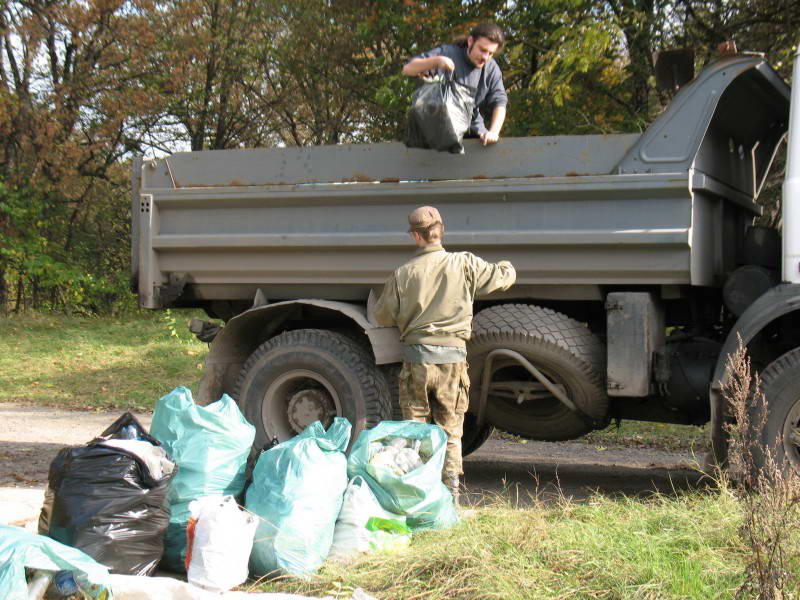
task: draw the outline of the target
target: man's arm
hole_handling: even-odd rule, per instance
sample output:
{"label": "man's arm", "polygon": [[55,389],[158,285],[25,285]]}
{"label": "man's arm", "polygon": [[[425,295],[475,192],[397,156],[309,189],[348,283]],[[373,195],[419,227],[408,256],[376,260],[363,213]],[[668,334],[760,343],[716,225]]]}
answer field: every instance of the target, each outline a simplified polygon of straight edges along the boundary
{"label": "man's arm", "polygon": [[396,325],[396,320],[399,309],[399,293],[397,288],[395,276],[393,274],[387,281],[379,298],[372,309],[372,314],[376,323],[382,326],[389,327]]}
{"label": "man's arm", "polygon": [[477,132],[484,146],[485,145],[495,143],[499,140],[500,134],[506,115],[506,108],[508,100],[502,77],[502,73],[496,62],[492,61],[489,65],[492,65],[487,70],[487,95],[483,101],[483,105],[488,110],[491,106],[492,113],[490,126],[486,132]]}
{"label": "man's arm", "polygon": [[455,65],[452,59],[442,55],[414,58],[403,66],[402,71],[403,75],[414,77],[427,72],[432,71],[439,70],[451,72],[455,69]]}
{"label": "man's arm", "polygon": [[486,132],[480,135],[481,140],[483,145],[495,143],[499,140],[500,132],[506,116],[506,105],[496,105],[493,110],[490,127]]}
{"label": "man's arm", "polygon": [[496,291],[504,291],[511,287],[516,279],[516,271],[510,262],[504,260],[497,263],[490,263],[470,253],[466,253],[468,260],[468,267],[472,274],[475,295],[486,295]]}

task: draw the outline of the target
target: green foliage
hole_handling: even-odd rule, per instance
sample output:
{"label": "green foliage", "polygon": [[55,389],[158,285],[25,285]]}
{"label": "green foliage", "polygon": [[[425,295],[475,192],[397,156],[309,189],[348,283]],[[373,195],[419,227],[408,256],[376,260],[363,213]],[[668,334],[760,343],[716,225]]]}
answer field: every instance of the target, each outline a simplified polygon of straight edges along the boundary
{"label": "green foliage", "polygon": [[[128,258],[127,247],[118,245],[120,239],[126,239],[127,211],[115,210],[115,206],[96,202],[86,219],[81,219],[76,207],[55,192],[45,193],[28,186],[18,187],[0,183],[0,222],[4,225],[0,230],[0,274],[5,276],[9,290],[7,307],[18,311],[30,308],[61,310],[82,314],[111,312],[132,304],[123,264]],[[97,226],[111,228],[111,231],[99,231]]]}

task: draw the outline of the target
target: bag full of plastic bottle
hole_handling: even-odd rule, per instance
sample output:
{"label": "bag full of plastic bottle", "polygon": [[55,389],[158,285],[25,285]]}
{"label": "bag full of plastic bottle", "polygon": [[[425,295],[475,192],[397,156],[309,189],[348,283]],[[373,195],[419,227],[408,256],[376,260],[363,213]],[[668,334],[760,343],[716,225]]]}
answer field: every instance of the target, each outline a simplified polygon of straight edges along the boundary
{"label": "bag full of plastic bottle", "polygon": [[347,482],[347,461],[345,453],[349,441],[351,426],[347,419],[336,417],[327,432],[319,421],[314,422],[298,435],[262,453],[258,459],[253,474],[253,481],[246,493],[246,508],[260,517],[250,561],[251,572],[259,576],[272,573],[285,573],[303,578],[311,576],[327,558],[331,547],[336,521],[340,511]]}
{"label": "bag full of plastic bottle", "polygon": [[348,475],[352,478],[360,475],[367,483],[382,507],[386,510],[406,517],[406,524],[413,530],[447,528],[459,521],[452,496],[441,480],[446,448],[447,436],[439,426],[411,421],[383,421],[372,429],[362,431],[352,448],[348,461]]}

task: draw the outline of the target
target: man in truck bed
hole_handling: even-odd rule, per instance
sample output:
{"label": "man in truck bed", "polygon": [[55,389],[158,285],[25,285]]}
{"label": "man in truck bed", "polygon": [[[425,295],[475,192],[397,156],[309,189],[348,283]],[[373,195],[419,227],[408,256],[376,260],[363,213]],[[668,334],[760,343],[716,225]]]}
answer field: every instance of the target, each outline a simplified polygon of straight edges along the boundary
{"label": "man in truck bed", "polygon": [[409,232],[418,248],[413,258],[398,268],[388,280],[373,310],[374,319],[381,325],[398,327],[403,345],[403,366],[399,376],[399,401],[404,419],[425,422],[432,420],[447,433],[448,439],[442,479],[458,504],[459,478],[463,474],[461,444],[464,418],[469,402],[469,384],[466,345],[471,333],[472,309],[475,295],[508,289],[516,279],[515,269],[507,260],[493,265],[468,252],[447,253],[442,246],[444,228],[438,209],[425,205],[409,214]]}
{"label": "man in truck bed", "polygon": [[[403,74],[409,76],[418,76],[437,71],[452,72],[454,80],[475,90],[475,106],[467,137],[478,137],[484,145],[497,143],[506,114],[507,98],[500,69],[492,57],[503,48],[505,41],[504,35],[500,27],[493,23],[483,23],[473,28],[469,35],[458,38],[451,44],[445,44],[414,57],[402,69]],[[481,110],[486,110],[491,116],[489,127],[485,125]]]}

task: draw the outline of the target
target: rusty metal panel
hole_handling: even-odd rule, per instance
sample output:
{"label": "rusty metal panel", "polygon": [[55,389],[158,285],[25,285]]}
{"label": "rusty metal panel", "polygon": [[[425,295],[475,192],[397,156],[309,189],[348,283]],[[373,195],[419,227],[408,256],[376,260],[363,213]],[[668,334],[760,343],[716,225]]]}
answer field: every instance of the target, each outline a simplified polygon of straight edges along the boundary
{"label": "rusty metal panel", "polygon": [[665,326],[663,309],[655,297],[649,293],[627,292],[609,293],[606,300],[607,322],[607,389],[609,396],[622,397],[644,397],[649,395],[654,352],[664,345]]}
{"label": "rusty metal panel", "polygon": [[337,183],[459,180],[590,175],[608,174],[640,136],[636,135],[598,135],[594,136],[568,136],[505,138],[495,145],[483,147],[477,140],[466,140],[466,155],[407,148],[402,143],[360,144],[262,149],[230,150],[177,153],[167,158],[151,161],[144,174],[146,186],[163,188],[234,187],[315,183]]}
{"label": "rusty metal panel", "polygon": [[185,275],[187,283],[181,300],[189,303],[215,299],[251,299],[259,287],[270,301],[304,298],[365,302],[370,290],[379,288],[392,271],[412,254],[413,243],[405,232],[407,214],[420,203],[439,206],[446,225],[445,245],[450,251],[469,250],[488,260],[510,259],[518,272],[517,284],[501,297],[511,299],[534,298],[584,300],[601,298],[601,286],[611,284],[655,285],[680,284],[708,285],[713,281],[715,260],[713,243],[707,256],[692,257],[692,239],[716,233],[693,230],[693,195],[685,174],[572,177],[415,183],[252,187],[244,188],[149,189],[158,218],[142,239],[147,241],[156,259],[150,287],[162,284],[174,273]]}

